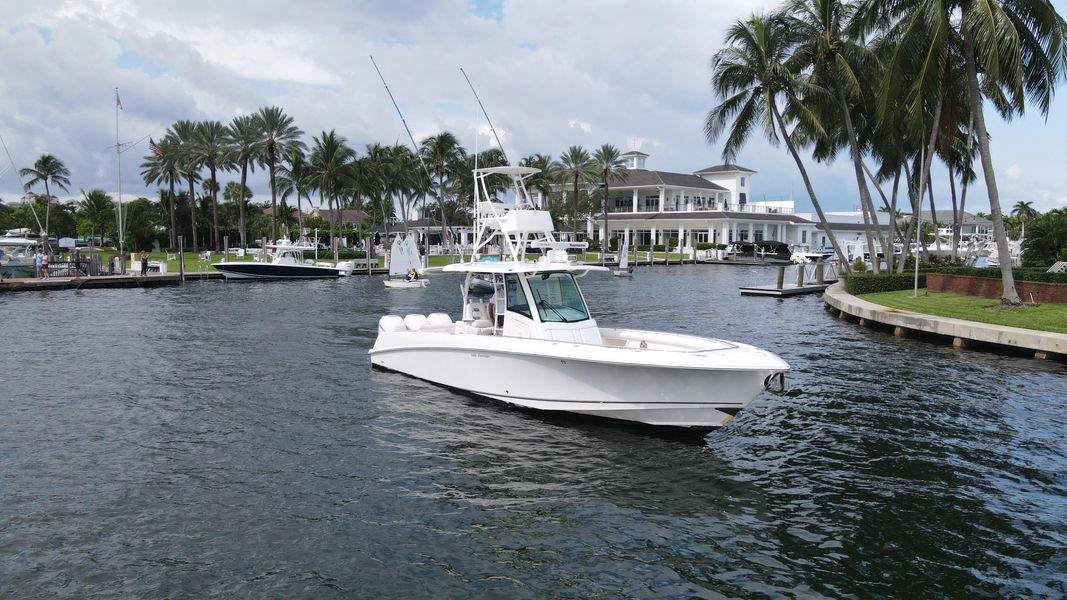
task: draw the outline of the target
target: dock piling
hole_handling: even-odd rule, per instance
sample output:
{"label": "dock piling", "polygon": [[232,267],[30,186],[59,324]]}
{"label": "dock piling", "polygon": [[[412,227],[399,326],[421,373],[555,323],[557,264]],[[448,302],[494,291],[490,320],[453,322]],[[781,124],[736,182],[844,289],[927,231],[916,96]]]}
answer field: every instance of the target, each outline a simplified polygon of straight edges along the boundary
{"label": "dock piling", "polygon": [[785,273],[786,266],[778,266],[778,270],[776,284],[776,289],[780,290],[783,289]]}

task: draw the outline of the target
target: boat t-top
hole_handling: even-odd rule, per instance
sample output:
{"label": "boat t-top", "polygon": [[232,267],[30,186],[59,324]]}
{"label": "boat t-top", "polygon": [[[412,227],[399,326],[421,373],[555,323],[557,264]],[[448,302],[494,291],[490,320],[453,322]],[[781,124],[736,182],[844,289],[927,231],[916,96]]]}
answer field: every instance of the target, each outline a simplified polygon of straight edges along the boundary
{"label": "boat t-top", "polygon": [[[584,243],[555,241],[551,215],[531,205],[523,181],[539,169],[524,167],[476,168],[476,238],[472,260],[442,267],[441,271],[464,274],[461,315],[457,321],[444,313],[381,316],[376,342],[370,352],[372,365],[514,405],[548,411],[563,411],[656,425],[714,428],[724,425],[766,388],[784,386],[784,373],[790,366],[776,355],[746,344],[680,334],[600,326],[590,313],[577,281],[588,273],[609,269],[572,261],[565,250],[584,247]],[[513,207],[489,200],[487,176],[510,176],[517,199]],[[492,282],[494,293],[489,297],[471,293],[471,280],[476,277]],[[530,247],[544,251],[536,260],[526,258]],[[482,256],[497,254],[499,261],[481,261]]]}
{"label": "boat t-top", "polygon": [[336,265],[328,265],[316,264],[303,258],[305,252],[314,252],[315,247],[306,243],[295,243],[285,239],[280,239],[274,244],[267,244],[266,249],[270,253],[263,255],[264,261],[225,261],[213,263],[213,267],[222,273],[226,279],[296,279],[335,278],[351,273],[352,263],[340,263]]}

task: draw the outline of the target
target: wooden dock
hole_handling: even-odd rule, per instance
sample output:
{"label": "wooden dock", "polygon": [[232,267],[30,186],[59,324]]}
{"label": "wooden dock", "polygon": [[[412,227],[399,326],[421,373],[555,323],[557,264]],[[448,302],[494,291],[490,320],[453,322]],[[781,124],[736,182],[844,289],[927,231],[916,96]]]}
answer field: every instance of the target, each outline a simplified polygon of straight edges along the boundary
{"label": "wooden dock", "polygon": [[175,285],[180,284],[180,275],[176,273],[151,273],[145,276],[137,274],[70,277],[51,277],[47,279],[29,278],[5,278],[0,284],[0,292],[34,291],[80,289],[148,287]]}
{"label": "wooden dock", "polygon": [[796,271],[795,277],[790,277],[796,283],[785,283],[787,266],[779,266],[776,283],[772,285],[743,286],[739,288],[740,294],[744,296],[760,296],[785,297],[822,292],[837,280],[836,268],[831,264],[826,264],[820,263],[792,266]]}

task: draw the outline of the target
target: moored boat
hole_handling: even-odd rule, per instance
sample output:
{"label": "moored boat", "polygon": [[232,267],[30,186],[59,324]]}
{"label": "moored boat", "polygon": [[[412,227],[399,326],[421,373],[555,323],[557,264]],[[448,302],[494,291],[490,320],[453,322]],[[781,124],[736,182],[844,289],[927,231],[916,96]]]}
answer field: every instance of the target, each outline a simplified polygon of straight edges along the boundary
{"label": "moored boat", "polygon": [[259,261],[224,261],[212,264],[227,279],[301,279],[334,278],[342,276],[347,267],[338,265],[326,266],[312,263],[303,259],[304,252],[315,251],[313,246],[302,244],[295,244],[280,240],[276,244],[268,245],[269,260]]}

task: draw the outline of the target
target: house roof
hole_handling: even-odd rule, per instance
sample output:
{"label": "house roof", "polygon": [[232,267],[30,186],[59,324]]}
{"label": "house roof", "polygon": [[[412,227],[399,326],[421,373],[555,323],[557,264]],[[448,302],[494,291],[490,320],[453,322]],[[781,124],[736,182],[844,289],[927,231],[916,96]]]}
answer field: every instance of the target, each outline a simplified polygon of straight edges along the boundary
{"label": "house roof", "polygon": [[663,185],[704,189],[719,191],[728,191],[727,189],[714,183],[708,181],[695,175],[639,169],[628,169],[628,175],[626,180],[612,187],[612,189],[643,187],[657,187]]}
{"label": "house roof", "polygon": [[739,172],[756,173],[756,171],[734,164],[725,164],[721,165],[711,166],[695,172],[697,175],[701,174],[735,172]]}
{"label": "house roof", "polygon": [[[981,217],[966,211],[962,211],[960,220],[961,224],[976,224],[992,226],[992,221],[987,218]],[[938,223],[949,224],[952,220],[952,209],[937,210]],[[921,211],[921,217],[923,222],[930,222],[933,214],[929,211]],[[912,213],[904,213],[904,216],[910,219]]]}
{"label": "house roof", "polygon": [[636,156],[643,157],[648,157],[649,155],[636,150],[632,150],[627,152],[620,155],[622,157]]}
{"label": "house roof", "polygon": [[[365,211],[354,209],[343,209],[341,212],[341,221],[356,224],[360,223],[369,216]],[[310,214],[314,216],[320,216],[328,221],[336,219],[336,211],[333,209],[326,209],[314,208]]]}

